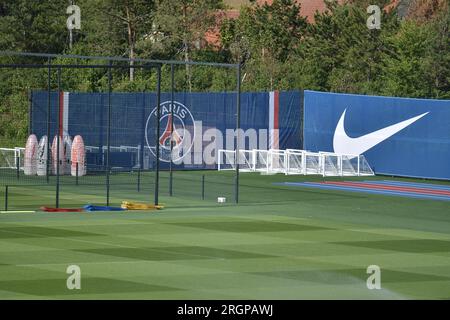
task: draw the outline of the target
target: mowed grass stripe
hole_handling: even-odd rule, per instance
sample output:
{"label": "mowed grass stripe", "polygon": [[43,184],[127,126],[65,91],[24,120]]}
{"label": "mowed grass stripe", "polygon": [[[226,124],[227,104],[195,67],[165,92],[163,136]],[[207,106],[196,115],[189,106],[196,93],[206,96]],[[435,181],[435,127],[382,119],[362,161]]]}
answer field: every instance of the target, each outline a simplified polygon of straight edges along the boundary
{"label": "mowed grass stripe", "polygon": [[[178,288],[147,284],[136,282],[106,278],[101,278],[83,277],[82,286],[80,293],[85,294],[119,293],[125,294],[128,292],[144,292],[181,290]],[[66,278],[55,278],[57,279],[20,280],[0,281],[0,290],[39,296],[70,295],[74,295],[74,291],[67,288],[66,283]],[[42,286],[45,286],[45,290],[42,290]]]}
{"label": "mowed grass stripe", "polygon": [[450,241],[439,240],[429,239],[412,239],[410,240],[390,240],[368,241],[356,241],[336,242],[336,244],[355,247],[359,247],[373,249],[377,249],[402,252],[423,253],[446,252],[450,252]]}
{"label": "mowed grass stripe", "polygon": [[[273,277],[277,277],[296,280],[311,282],[319,284],[350,284],[355,282],[355,278],[359,279],[364,284],[368,276],[364,267],[359,269],[309,270],[291,271],[293,270],[252,273],[253,274]],[[450,281],[450,276],[442,276],[412,272],[400,271],[393,270],[382,268],[382,283],[403,282],[432,281]]]}
{"label": "mowed grass stripe", "polygon": [[[2,243],[0,255],[0,298],[24,297],[82,299],[127,298],[144,299],[245,298],[249,299],[342,298],[444,298],[450,296],[450,281],[445,271],[450,269],[449,241],[450,227],[449,205],[428,201],[413,201],[372,196],[356,197],[326,192],[289,191],[272,186],[273,182],[311,180],[321,181],[322,177],[299,177],[242,175],[242,204],[235,207],[230,196],[226,206],[220,206],[214,202],[221,194],[232,195],[227,173],[201,172],[185,172],[182,180],[174,180],[179,196],[185,187],[191,190],[180,197],[167,197],[166,183],[162,185],[161,201],[167,205],[165,210],[154,212],[59,214],[39,213],[27,216],[10,214],[0,215],[0,237]],[[104,190],[96,186],[62,186],[63,204],[81,205],[92,199],[104,205]],[[131,184],[120,188],[119,183],[135,177],[116,175],[111,201],[116,205],[124,198],[150,201],[151,188],[144,188],[145,192],[137,193]],[[382,290],[375,292],[366,289],[366,267],[371,264],[378,264],[382,271]],[[66,289],[66,267],[72,264],[78,264],[82,271],[82,290],[75,292]],[[37,206],[52,198],[54,190],[44,190],[45,198],[40,198],[37,191],[26,197],[26,187],[12,203],[17,205],[21,197],[27,200],[27,205]],[[199,184],[202,173],[212,186],[206,189],[208,200],[201,201]],[[8,250],[8,244],[15,245],[17,250]]]}
{"label": "mowed grass stripe", "polygon": [[261,221],[224,221],[222,222],[192,222],[174,223],[170,223],[179,226],[204,229],[217,231],[236,232],[246,233],[251,232],[266,232],[299,231],[303,231],[326,230],[330,228],[309,225],[295,224],[275,222]]}
{"label": "mowed grass stripe", "polygon": [[64,238],[80,237],[93,236],[97,236],[101,234],[99,234],[77,231],[66,229],[52,228],[40,227],[25,226],[21,227],[4,227],[0,228],[0,239],[19,238],[47,238],[51,237]]}
{"label": "mowed grass stripe", "polygon": [[267,258],[271,255],[248,252],[245,252],[208,247],[181,246],[179,247],[137,248],[105,248],[81,250],[76,250],[81,252],[90,253],[135,259],[140,260],[160,261],[173,260],[200,259],[246,259]]}

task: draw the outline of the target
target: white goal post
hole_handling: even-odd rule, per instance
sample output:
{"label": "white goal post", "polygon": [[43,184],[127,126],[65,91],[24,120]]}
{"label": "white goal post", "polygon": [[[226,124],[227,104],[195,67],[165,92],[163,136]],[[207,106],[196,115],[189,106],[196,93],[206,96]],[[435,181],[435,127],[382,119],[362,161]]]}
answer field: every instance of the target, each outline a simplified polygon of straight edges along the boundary
{"label": "white goal post", "polygon": [[359,176],[374,176],[375,174],[364,155],[359,155],[357,158],[357,172]]}
{"label": "white goal post", "polygon": [[232,170],[236,169],[235,160],[235,151],[233,150],[227,150],[219,149],[218,152],[218,158],[217,162],[218,166],[218,171],[231,170]]}
{"label": "white goal post", "polygon": [[323,176],[373,176],[374,174],[373,170],[370,167],[366,159],[363,155],[340,154],[329,152],[320,152],[321,156],[322,154],[321,172]]}
{"label": "white goal post", "polygon": [[327,176],[341,176],[342,174],[341,167],[342,169],[342,159],[341,155],[335,153],[329,152],[318,152],[321,156],[321,173],[324,177]]}
{"label": "white goal post", "polygon": [[269,152],[268,150],[258,149],[254,149],[252,150],[253,154],[253,161],[254,159],[253,167],[253,171],[258,172],[264,173],[268,174],[268,158]]}
{"label": "white goal post", "polygon": [[304,174],[305,160],[305,151],[300,149],[286,149],[286,170],[285,174],[288,175],[300,175]]}
{"label": "white goal post", "polygon": [[303,170],[303,174],[308,175],[317,175],[322,173],[322,168],[321,170],[322,162],[322,155],[316,152],[305,151],[304,154]]}
{"label": "white goal post", "polygon": [[273,149],[269,149],[268,154],[268,168],[267,173],[270,174],[282,173],[286,173],[287,161],[286,156],[286,152],[285,150]]}
{"label": "white goal post", "polygon": [[273,149],[267,150],[258,149],[248,150],[239,150],[239,156],[236,161],[236,150],[228,150],[220,149],[218,152],[218,160],[217,162],[219,171],[228,170],[235,170],[237,165],[239,166],[239,170],[243,172],[259,172],[263,174],[286,173],[286,154],[285,150],[277,150]]}
{"label": "white goal post", "polygon": [[217,163],[219,171],[230,170],[235,170],[238,165],[240,171],[245,172],[250,172],[254,171],[254,162],[253,157],[254,153],[250,150],[239,150],[238,155],[238,159],[236,159],[236,151],[232,150],[218,149],[218,159]]}
{"label": "white goal post", "polygon": [[286,168],[287,164],[286,159],[286,150],[271,149],[267,150],[261,149],[253,149],[253,171],[258,172],[262,174],[267,174],[286,173]]}
{"label": "white goal post", "polygon": [[235,150],[226,150],[220,149],[218,152],[218,170],[235,170],[238,165],[241,172],[259,172],[263,174],[270,174],[283,173],[287,175],[312,175],[333,176],[373,176],[374,174],[365,157],[361,155],[339,154],[331,152],[314,152],[297,149],[288,149],[284,150],[274,149],[264,150],[260,149],[246,150],[239,150],[239,155],[237,160]]}
{"label": "white goal post", "polygon": [[242,172],[250,172],[254,171],[254,155],[253,151],[249,150],[239,149],[238,156],[239,154],[238,160],[239,170]]}
{"label": "white goal post", "polygon": [[13,148],[0,148],[0,169],[17,169],[18,165],[20,170],[23,170],[24,160],[24,154],[25,148],[17,147]]}

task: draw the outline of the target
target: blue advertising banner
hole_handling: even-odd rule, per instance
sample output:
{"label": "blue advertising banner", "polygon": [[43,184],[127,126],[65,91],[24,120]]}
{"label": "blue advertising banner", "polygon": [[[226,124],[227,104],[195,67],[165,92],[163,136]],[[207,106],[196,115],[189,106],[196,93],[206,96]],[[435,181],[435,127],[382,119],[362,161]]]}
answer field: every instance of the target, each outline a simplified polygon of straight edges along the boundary
{"label": "blue advertising banner", "polygon": [[380,174],[439,179],[450,179],[450,100],[416,99],[329,93],[304,90],[304,149],[314,151],[326,151],[350,154],[364,154],[376,174]]}
{"label": "blue advertising banner", "polygon": [[[218,92],[216,93],[175,93],[173,111],[171,107],[171,93],[161,93],[161,110],[160,131],[156,133],[156,93],[111,93],[111,119],[110,142],[111,149],[110,166],[148,169],[154,167],[157,140],[160,146],[161,168],[167,168],[171,158],[179,169],[216,169],[217,149],[235,150],[236,146],[236,92]],[[301,148],[301,129],[300,125],[302,96],[300,91],[267,93],[241,93],[240,149]],[[101,168],[105,165],[105,149],[107,145],[109,96],[105,93],[52,92],[50,96],[50,142],[58,132],[65,136],[82,135],[87,153],[88,169]],[[47,134],[47,92],[33,92],[31,128],[33,133],[40,137]],[[170,146],[171,136],[174,145],[172,154]],[[170,133],[173,125],[173,135]]]}

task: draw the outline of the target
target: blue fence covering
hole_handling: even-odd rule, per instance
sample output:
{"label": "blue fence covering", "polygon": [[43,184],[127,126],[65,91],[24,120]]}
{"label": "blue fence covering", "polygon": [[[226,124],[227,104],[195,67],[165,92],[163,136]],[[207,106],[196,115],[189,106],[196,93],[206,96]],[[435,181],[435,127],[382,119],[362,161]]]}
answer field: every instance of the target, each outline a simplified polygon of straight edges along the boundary
{"label": "blue fence covering", "polygon": [[[170,160],[170,128],[172,122],[177,135],[174,147],[177,151],[174,160],[177,169],[199,169],[216,168],[216,163],[204,162],[204,155],[209,153],[211,158],[216,158],[218,149],[235,149],[236,107],[237,101],[235,92],[219,92],[215,93],[175,93],[173,112],[173,120],[171,116],[170,93],[161,93],[161,112],[160,131],[156,133],[156,93],[111,93],[111,118],[110,143],[111,149],[110,166],[128,169],[137,168],[150,169],[155,166],[155,146],[158,139],[161,151],[162,169],[167,168]],[[76,135],[81,135],[87,148],[88,171],[97,168],[105,168],[105,153],[107,144],[109,95],[105,93],[51,92],[50,101],[50,141],[61,130],[72,138]],[[254,148],[269,149],[269,128],[274,126],[269,124],[270,105],[268,92],[241,94],[241,125],[243,142],[239,147],[249,149]],[[279,148],[300,148],[302,144],[301,137],[302,91],[279,92],[279,109],[277,109],[277,126],[279,130]],[[35,90],[32,94],[32,105],[31,131],[39,137],[47,134],[47,114],[48,92]],[[58,113],[62,129],[58,128]]]}
{"label": "blue fence covering", "polygon": [[[450,100],[411,99],[329,93],[310,91],[291,91],[278,93],[276,103],[271,100],[269,92],[253,93],[241,93],[241,104],[241,148],[251,149],[255,148],[266,149],[272,147],[270,128],[278,128],[277,145],[280,149],[292,148],[297,149],[302,148],[313,151],[330,151],[365,155],[375,172],[381,174],[442,179],[450,179]],[[212,93],[175,93],[174,120],[170,116],[170,93],[162,93],[160,132],[156,133],[156,119],[155,115],[156,95],[152,93],[112,93],[111,100],[110,165],[114,167],[152,169],[155,164],[155,148],[157,137],[161,148],[161,164],[163,169],[168,167],[170,156],[170,142],[167,133],[171,121],[180,134],[177,141],[178,155],[175,164],[177,169],[197,169],[216,168],[216,163],[205,163],[205,154],[209,153],[211,158],[216,158],[218,149],[234,149],[236,145],[236,94],[232,92]],[[88,168],[92,169],[105,167],[105,151],[107,143],[108,93],[64,93],[50,92],[50,142],[59,130],[57,123],[59,111],[63,132],[71,136],[82,135],[87,149]],[[32,108],[31,129],[39,138],[47,133],[47,110],[48,92],[32,93]]]}
{"label": "blue fence covering", "polygon": [[364,154],[375,173],[380,174],[439,179],[450,179],[450,100],[415,99],[331,93],[304,91],[304,148],[313,151],[328,151]]}

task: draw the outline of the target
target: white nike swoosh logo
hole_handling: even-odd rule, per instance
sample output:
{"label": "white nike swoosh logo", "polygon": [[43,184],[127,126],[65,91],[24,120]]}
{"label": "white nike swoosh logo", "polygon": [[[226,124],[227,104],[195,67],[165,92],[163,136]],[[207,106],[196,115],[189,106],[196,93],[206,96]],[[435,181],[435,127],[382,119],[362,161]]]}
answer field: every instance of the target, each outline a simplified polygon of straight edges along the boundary
{"label": "white nike swoosh logo", "polygon": [[344,124],[346,109],[345,109],[339,120],[339,121],[336,127],[333,139],[333,144],[334,152],[344,154],[359,155],[363,153],[405,128],[429,113],[427,112],[417,116],[389,126],[356,138],[349,137],[345,131]]}

